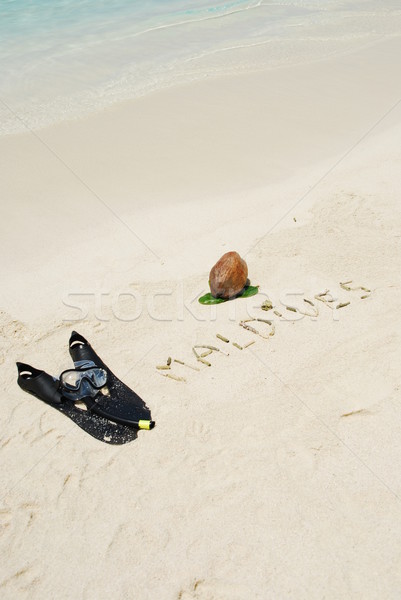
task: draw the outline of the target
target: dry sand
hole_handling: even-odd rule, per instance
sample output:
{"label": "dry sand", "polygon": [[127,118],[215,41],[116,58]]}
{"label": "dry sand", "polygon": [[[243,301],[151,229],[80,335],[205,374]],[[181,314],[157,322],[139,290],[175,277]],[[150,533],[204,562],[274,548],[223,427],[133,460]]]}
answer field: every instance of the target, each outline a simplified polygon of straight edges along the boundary
{"label": "dry sand", "polygon": [[[6,599],[81,598],[85,599],[196,600],[395,598],[401,597],[401,479],[400,328],[401,120],[400,39],[395,39],[325,61],[194,84],[157,93],[78,121],[0,139],[2,202],[1,242],[2,266],[1,360],[4,389],[1,416],[1,529],[0,596]],[[67,341],[72,328],[85,335],[110,367],[146,400],[158,425],[127,446],[111,447],[94,440],[60,414],[22,392],[15,383],[17,358],[57,374],[68,366]],[[223,252],[234,249],[246,258],[252,282],[261,286],[261,295],[211,308],[200,306],[195,298],[207,288],[208,270]],[[194,364],[193,344],[217,344],[231,355],[213,355],[199,373],[176,365],[173,372],[187,379],[186,384],[163,378],[154,369],[170,355]],[[284,317],[273,316],[277,333],[267,341],[239,327],[238,322],[249,315],[270,318],[258,307],[268,295]],[[320,302],[317,320],[284,310],[283,304],[298,305],[327,288],[347,306],[335,312]],[[339,288],[340,280],[371,288],[369,298]],[[255,344],[241,351],[231,345],[256,339]],[[227,346],[215,337],[218,332],[231,340]]]}

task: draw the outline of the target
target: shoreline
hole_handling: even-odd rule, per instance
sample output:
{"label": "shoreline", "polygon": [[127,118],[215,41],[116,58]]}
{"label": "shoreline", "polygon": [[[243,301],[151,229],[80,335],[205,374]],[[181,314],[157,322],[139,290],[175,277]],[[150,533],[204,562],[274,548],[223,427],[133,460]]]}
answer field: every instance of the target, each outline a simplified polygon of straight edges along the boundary
{"label": "shoreline", "polygon": [[[142,40],[138,48],[115,48],[123,41],[108,39],[109,45],[92,53],[88,45],[81,48],[82,65],[75,59],[75,71],[68,63],[64,64],[62,55],[47,56],[46,62],[38,56],[32,67],[42,85],[38,86],[30,79],[30,73],[13,76],[20,72],[17,65],[7,64],[4,70],[5,83],[0,94],[3,102],[0,106],[0,130],[5,134],[23,132],[22,124],[16,124],[11,112],[22,115],[28,127],[36,130],[56,125],[58,121],[85,118],[95,111],[101,111],[118,103],[137,99],[157,92],[208,79],[216,80],[226,76],[234,77],[249,72],[256,73],[318,62],[364,50],[370,46],[399,37],[398,21],[401,15],[391,7],[389,11],[374,6],[375,19],[367,6],[354,12],[347,2],[338,13],[334,10],[331,15],[337,22],[329,20],[325,7],[315,7],[315,19],[312,15],[314,10],[299,7],[304,17],[289,15],[297,7],[261,4],[252,8],[267,14],[278,9],[282,17],[269,24],[248,23],[249,29],[242,43],[240,32],[225,46],[213,34],[208,42],[207,29],[203,30],[205,49],[199,53],[186,55],[182,48],[192,37],[188,31],[182,43],[175,47],[175,40],[163,37],[163,32],[157,28],[152,33],[159,32],[162,37],[156,37],[153,42]],[[159,53],[163,45],[168,49],[168,58]],[[142,61],[149,51],[151,57],[147,63]],[[20,68],[24,67],[24,55],[20,55]],[[200,30],[196,30],[200,49]],[[253,31],[257,36],[248,36]],[[220,16],[230,19],[230,15]]]}

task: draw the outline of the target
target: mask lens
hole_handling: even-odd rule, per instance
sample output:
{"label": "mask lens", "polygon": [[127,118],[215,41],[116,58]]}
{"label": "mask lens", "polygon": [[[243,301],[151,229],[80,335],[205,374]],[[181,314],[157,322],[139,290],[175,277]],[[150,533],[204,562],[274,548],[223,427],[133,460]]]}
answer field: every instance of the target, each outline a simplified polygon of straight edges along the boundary
{"label": "mask lens", "polygon": [[107,372],[101,368],[96,367],[84,370],[73,370],[65,371],[61,376],[61,384],[67,389],[77,391],[81,388],[84,383],[92,386],[97,389],[99,389],[106,385],[107,381]]}
{"label": "mask lens", "polygon": [[91,383],[97,388],[100,388],[106,385],[107,381],[107,373],[104,369],[98,368],[94,369],[93,368],[91,372],[90,379]]}
{"label": "mask lens", "polygon": [[63,372],[61,379],[62,384],[67,388],[70,389],[75,390],[79,389],[80,384],[82,379],[78,372],[76,371],[68,371],[64,373]]}

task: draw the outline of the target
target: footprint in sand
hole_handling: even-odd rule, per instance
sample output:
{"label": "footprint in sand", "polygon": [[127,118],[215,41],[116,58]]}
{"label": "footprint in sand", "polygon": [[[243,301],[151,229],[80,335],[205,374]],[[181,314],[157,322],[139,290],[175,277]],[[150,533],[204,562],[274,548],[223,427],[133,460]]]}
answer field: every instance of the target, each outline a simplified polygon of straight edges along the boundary
{"label": "footprint in sand", "polygon": [[21,342],[25,344],[30,340],[30,335],[28,330],[24,323],[14,319],[7,313],[3,311],[0,311],[0,345],[2,349],[0,353],[0,364],[3,364],[7,356],[8,351],[14,342],[17,341]]}
{"label": "footprint in sand", "polygon": [[0,532],[4,533],[5,530],[10,526],[12,519],[12,513],[10,510],[6,509],[0,509]]}
{"label": "footprint in sand", "polygon": [[197,579],[188,588],[180,591],[177,596],[177,600],[243,600],[243,598],[249,597],[249,590],[244,586],[237,583],[235,585],[214,579],[208,581]]}
{"label": "footprint in sand", "polygon": [[33,565],[25,565],[15,571],[9,576],[0,581],[0,594],[2,595],[6,593],[13,594],[11,597],[17,597],[16,592],[24,592],[29,591],[30,595],[34,592],[34,588],[40,583],[39,569]]}
{"label": "footprint in sand", "polygon": [[186,432],[187,436],[194,438],[203,443],[205,443],[209,440],[210,436],[210,430],[205,424],[200,421],[192,421],[187,427]]}

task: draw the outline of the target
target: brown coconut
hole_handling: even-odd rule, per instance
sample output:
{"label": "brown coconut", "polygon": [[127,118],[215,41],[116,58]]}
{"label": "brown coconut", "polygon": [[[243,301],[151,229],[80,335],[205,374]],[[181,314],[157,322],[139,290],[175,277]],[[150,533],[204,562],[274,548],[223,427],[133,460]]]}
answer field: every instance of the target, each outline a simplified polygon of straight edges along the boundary
{"label": "brown coconut", "polygon": [[234,297],[240,293],[246,285],[248,276],[248,268],[246,263],[237,252],[232,251],[223,255],[210,271],[209,282],[211,292],[214,297],[228,299]]}

